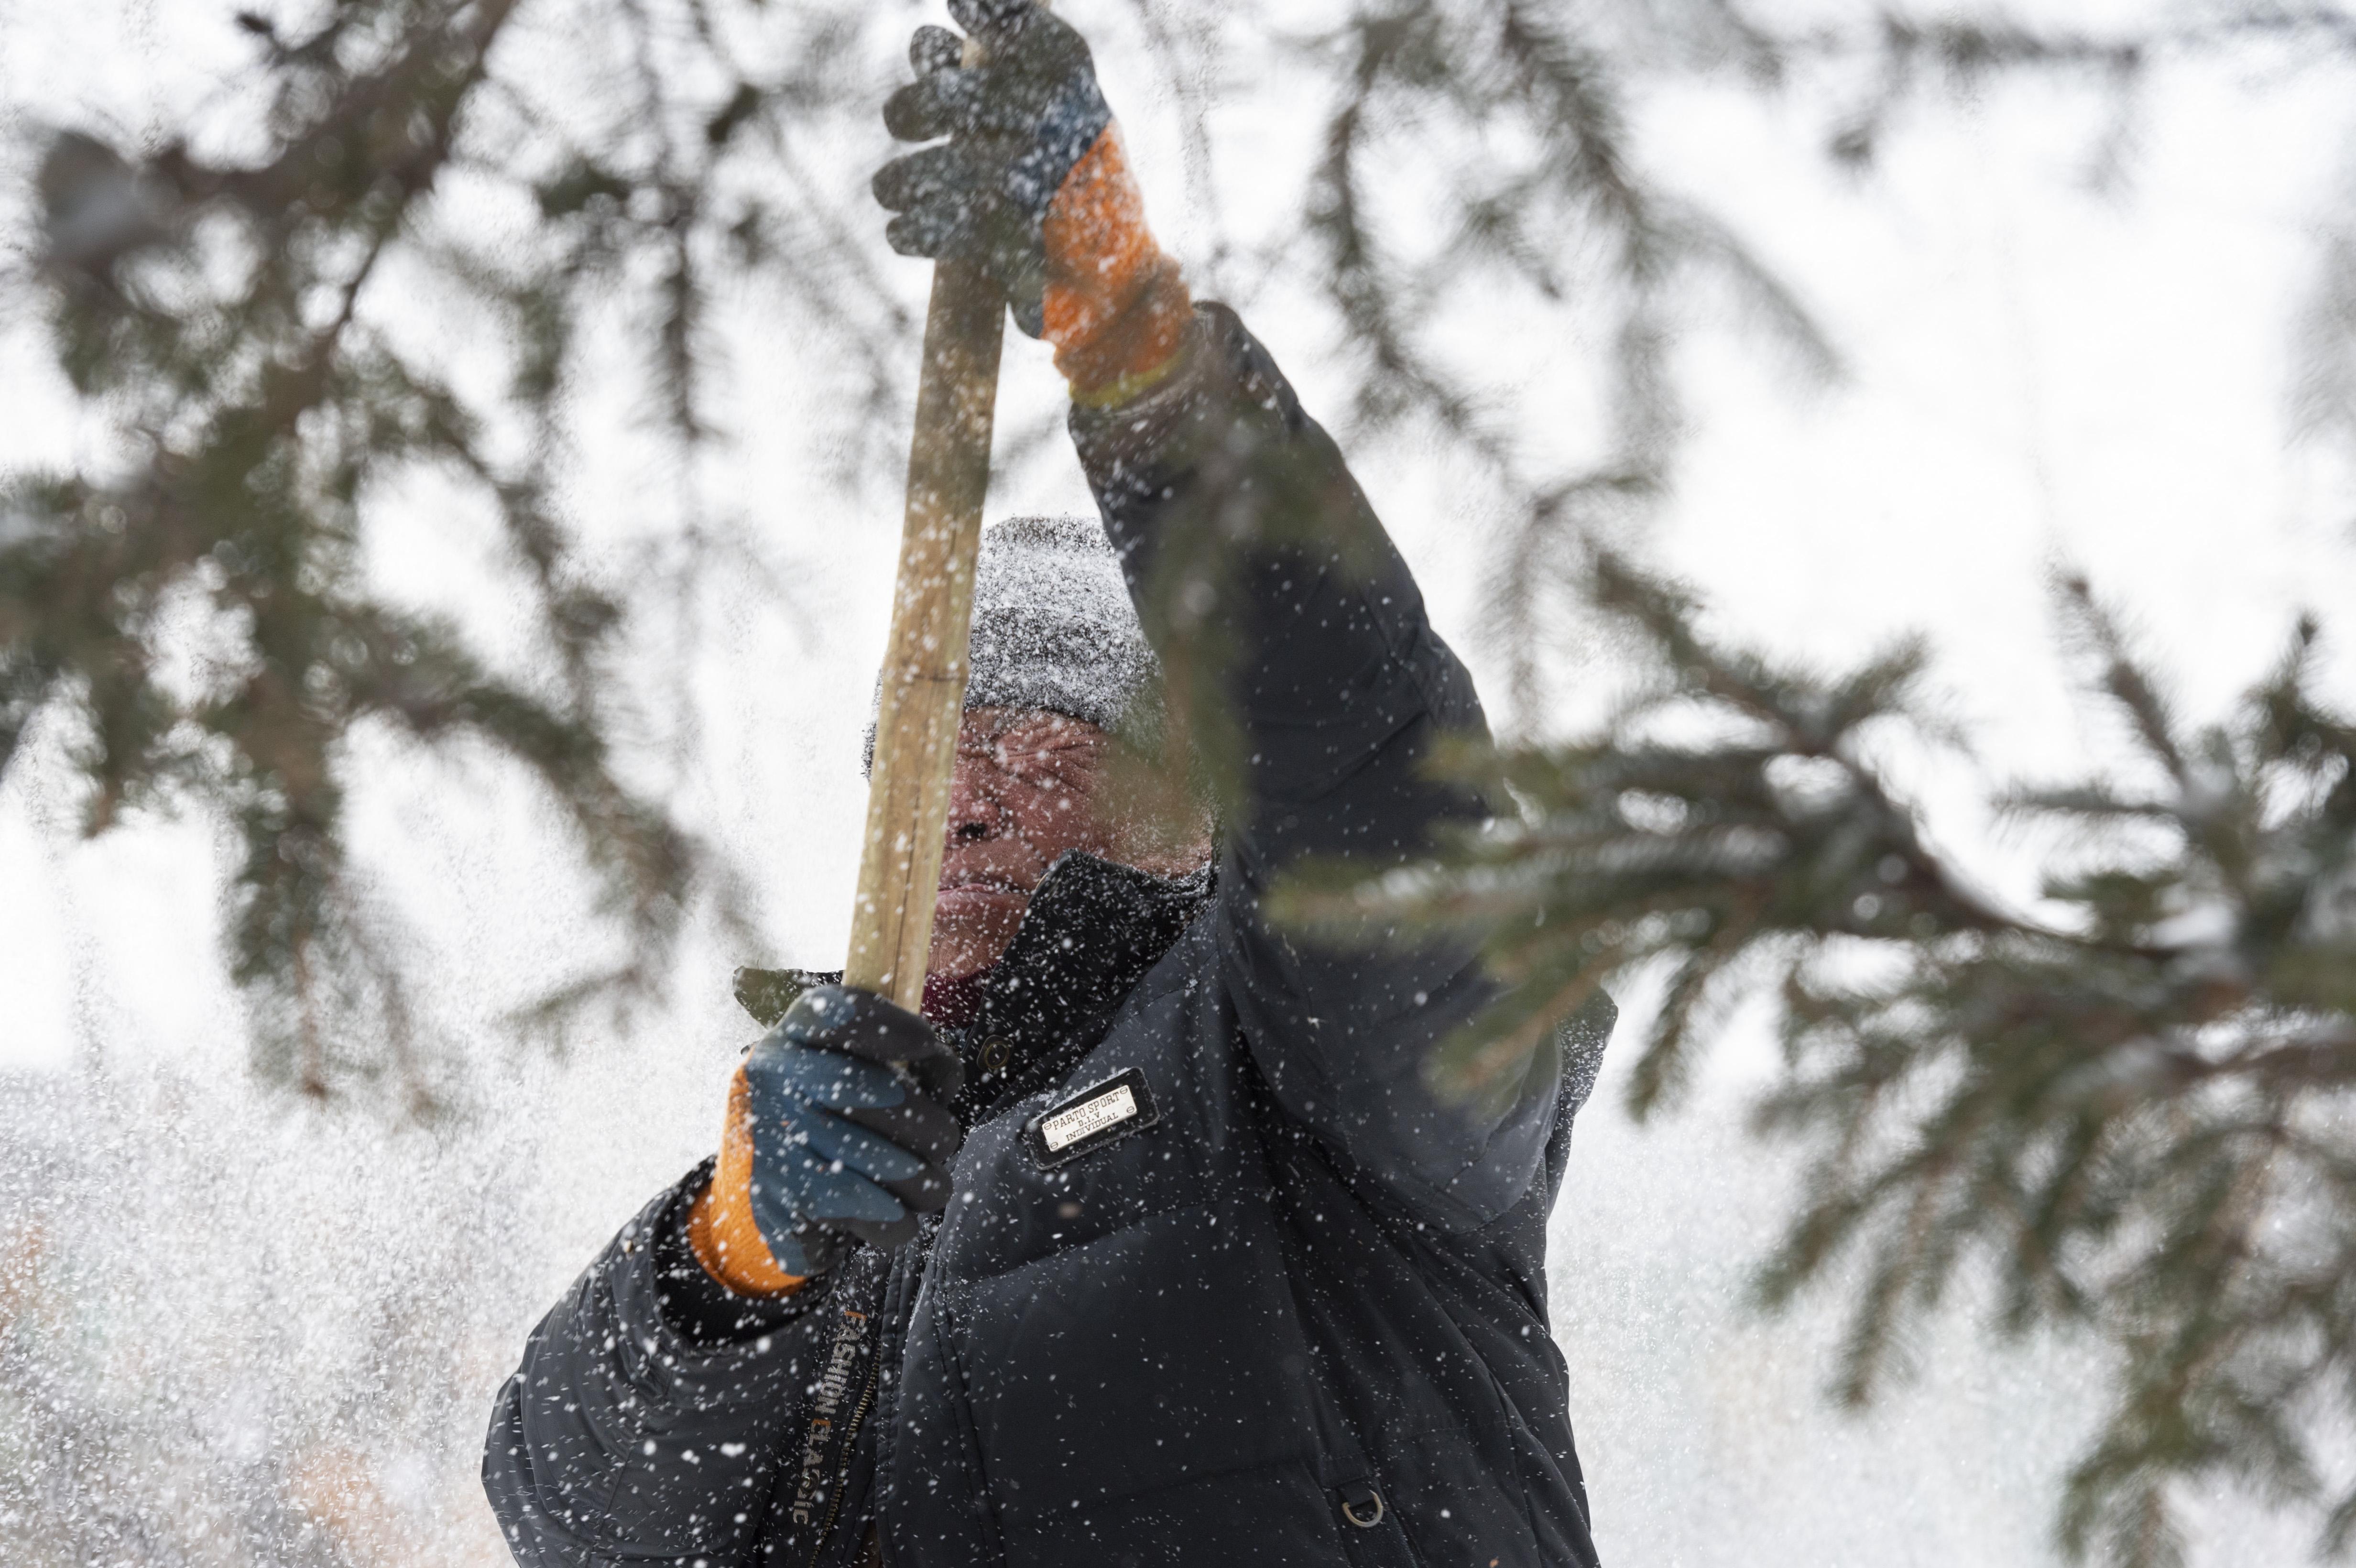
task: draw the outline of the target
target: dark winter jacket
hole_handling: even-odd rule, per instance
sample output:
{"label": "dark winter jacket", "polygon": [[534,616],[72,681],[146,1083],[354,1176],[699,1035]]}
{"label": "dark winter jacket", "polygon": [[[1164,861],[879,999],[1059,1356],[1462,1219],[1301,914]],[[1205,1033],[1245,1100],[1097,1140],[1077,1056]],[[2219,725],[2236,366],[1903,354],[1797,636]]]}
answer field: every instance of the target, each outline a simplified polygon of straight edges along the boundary
{"label": "dark winter jacket", "polygon": [[497,1404],[485,1482],[520,1563],[854,1564],[874,1529],[892,1568],[1113,1568],[1113,1564],[1557,1565],[1595,1562],[1543,1273],[1545,1237],[1577,1108],[1611,1023],[1608,1003],[1578,1021],[1502,1108],[1442,1104],[1420,1076],[1430,1048],[1493,997],[1493,984],[1461,946],[1346,950],[1279,934],[1258,907],[1273,876],[1307,852],[1400,859],[1474,805],[1419,773],[1434,736],[1483,723],[1466,672],[1429,625],[1419,592],[1330,441],[1232,314],[1204,306],[1187,370],[1141,406],[1073,416],[1073,432],[1110,536],[1141,592],[1162,550],[1224,551],[1236,571],[1215,610],[1237,635],[1229,677],[1244,728],[1251,805],[1226,837],[1214,886],[1185,887],[1072,856],[1044,884],[960,1046],[973,1070],[955,1200],[923,1243],[891,1255],[864,1251],[783,1304],[733,1298],[695,1268],[680,1234],[701,1170],[648,1206],[541,1324]]}

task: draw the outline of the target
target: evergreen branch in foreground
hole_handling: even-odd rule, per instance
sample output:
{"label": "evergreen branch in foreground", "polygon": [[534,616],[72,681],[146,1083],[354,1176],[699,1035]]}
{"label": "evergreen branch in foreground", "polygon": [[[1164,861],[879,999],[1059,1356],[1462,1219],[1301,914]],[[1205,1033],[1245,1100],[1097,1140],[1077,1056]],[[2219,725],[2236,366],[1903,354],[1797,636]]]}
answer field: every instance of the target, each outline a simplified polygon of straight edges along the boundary
{"label": "evergreen branch in foreground", "polygon": [[[100,833],[137,807],[193,808],[230,827],[241,850],[226,891],[232,975],[253,1002],[257,1061],[268,1073],[319,1096],[355,1080],[390,1074],[412,1110],[432,1103],[415,1053],[401,964],[347,848],[348,740],[371,722],[429,743],[467,736],[536,774],[572,825],[634,952],[659,953],[674,934],[697,861],[686,836],[614,773],[603,669],[620,608],[571,563],[569,542],[545,507],[546,475],[502,455],[500,435],[369,304],[386,256],[415,251],[518,3],[342,0],[299,39],[254,20],[270,93],[267,153],[251,163],[208,163],[177,143],[134,164],[95,138],[67,132],[53,140],[39,176],[43,228],[37,265],[57,355],[77,390],[115,424],[123,460],[91,474],[14,475],[0,505],[0,769],[20,759],[19,738],[47,711],[89,786],[86,830]],[[367,581],[363,557],[377,492],[422,467],[473,480],[492,502],[523,571],[557,694],[489,675],[453,627],[382,602]],[[160,675],[192,642],[203,650],[193,682]]]}
{"label": "evergreen branch in foreground", "polygon": [[1656,971],[1667,983],[1629,1085],[1637,1115],[1664,1106],[1728,1007],[1766,990],[1779,998],[1785,1068],[1755,1120],[1809,1153],[1803,1199],[1760,1282],[1769,1306],[1828,1281],[1852,1291],[1838,1396],[1862,1403],[1897,1371],[1912,1328],[1968,1282],[1993,1279],[2003,1331],[2078,1325],[2112,1347],[2118,1369],[2109,1419],[2070,1479],[2060,1526],[2066,1548],[2130,1568],[2176,1562],[2175,1487],[2223,1481],[2327,1512],[2326,1551],[2348,1547],[2356,1510],[2317,1435],[2356,1413],[2356,725],[2310,691],[2315,625],[2302,623],[2280,667],[2222,725],[2190,732],[2083,581],[2061,589],[2096,691],[2134,749],[2114,776],[2008,796],[2005,810],[2069,835],[2045,879],[2046,919],[2003,908],[1924,841],[1916,815],[1874,764],[1882,744],[1928,733],[1916,647],[1831,676],[1718,645],[1683,593],[1604,554],[1592,566],[1596,602],[1638,634],[1649,679],[1596,735],[1552,748],[1452,747],[1437,765],[1491,794],[1497,818],[1420,863],[1382,871],[1322,867],[1287,892],[1283,912],[1324,932],[1412,940],[1442,930],[1474,935],[1508,990],[1489,1016],[1434,1056],[1434,1082],[1456,1095],[1511,1093],[1556,1026],[1605,978]]}

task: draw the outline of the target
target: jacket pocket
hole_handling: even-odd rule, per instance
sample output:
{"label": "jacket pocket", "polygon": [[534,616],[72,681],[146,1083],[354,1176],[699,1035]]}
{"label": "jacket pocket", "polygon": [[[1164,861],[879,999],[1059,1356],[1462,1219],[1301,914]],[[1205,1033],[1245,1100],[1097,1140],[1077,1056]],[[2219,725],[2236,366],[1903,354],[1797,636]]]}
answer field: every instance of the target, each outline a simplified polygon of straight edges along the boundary
{"label": "jacket pocket", "polygon": [[1328,1490],[1336,1511],[1337,1529],[1353,1568],[1419,1568],[1418,1561],[1376,1478],[1371,1474],[1335,1485]]}

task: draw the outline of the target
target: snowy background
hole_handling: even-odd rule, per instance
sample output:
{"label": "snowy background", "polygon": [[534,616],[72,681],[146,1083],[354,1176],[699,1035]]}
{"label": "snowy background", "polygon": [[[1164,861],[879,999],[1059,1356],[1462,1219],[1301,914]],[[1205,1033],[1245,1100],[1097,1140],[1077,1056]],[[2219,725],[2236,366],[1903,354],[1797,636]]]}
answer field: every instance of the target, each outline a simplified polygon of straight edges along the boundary
{"label": "snowy background", "polygon": [[[767,529],[783,578],[716,591],[688,663],[648,682],[677,696],[647,776],[755,879],[760,950],[699,937],[673,999],[557,1058],[501,1029],[499,1016],[582,959],[584,887],[523,785],[493,766],[360,756],[355,840],[434,976],[426,1021],[458,1072],[460,1114],[422,1129],[359,1106],[320,1111],[249,1083],[242,1019],[223,977],[215,893],[227,848],[201,824],[144,820],[85,844],[61,771],[34,764],[0,788],[0,1334],[35,1350],[0,1366],[0,1464],[69,1491],[87,1535],[31,1543],[32,1563],[504,1563],[474,1477],[483,1419],[531,1323],[616,1224],[713,1143],[724,1079],[750,1029],[726,995],[735,964],[839,962],[863,790],[856,767],[898,517],[889,484],[851,496],[823,482],[800,435],[828,378],[750,305],[731,341],[734,447],[702,480]],[[1758,643],[1839,661],[1919,627],[1977,752],[1911,767],[1936,837],[2016,895],[2034,886],[2028,848],[1994,834],[1974,804],[1992,781],[2072,772],[2105,754],[2057,654],[2043,573],[2066,559],[2129,611],[2194,715],[2214,715],[2275,659],[2300,607],[2327,615],[2331,694],[2356,705],[2356,488],[2340,454],[2293,442],[2289,409],[2297,317],[2350,168],[2346,74],[2244,63],[2162,69],[2142,94],[2131,180],[2110,196],[2086,185],[2104,112],[2080,88],[2026,85],[1913,112],[1864,182],[1827,165],[1822,101],[1728,86],[1666,91],[1639,103],[1640,151],[1657,174],[1731,219],[1798,288],[1851,363],[1846,384],[1810,394],[1726,335],[1701,334],[1683,350],[1697,437],[1650,547]],[[1688,1104],[1643,1129],[1620,1113],[1612,1068],[1584,1119],[1553,1238],[1553,1302],[1605,1561],[1618,1568],[2045,1564],[2062,1473],[2089,1424],[2102,1368],[2069,1344],[1994,1345],[1961,1317],[1913,1349],[1917,1379],[1861,1419],[1823,1403],[1838,1319],[1827,1304],[1763,1321],[1747,1307],[1747,1272],[1774,1234],[1790,1162],[1744,1136],[1743,1105],[1772,1062],[1758,1019],[1732,1029]],[[93,114],[129,134],[179,122],[248,58],[212,0],[0,0],[0,113],[20,185],[26,136]],[[1187,177],[1176,124],[1124,5],[1068,0],[1124,115],[1164,240],[1218,293],[1208,235],[1287,191],[1313,150],[1289,140],[1283,81],[1239,59],[1213,121],[1213,165]],[[1479,594],[1489,518],[1433,454],[1393,440],[1355,453],[1360,475],[1428,588],[1440,628],[1497,687]],[[496,647],[508,615],[475,531],[421,490],[377,534],[372,567],[393,592],[449,609]],[[25,311],[0,307],[0,469],[90,456],[89,441]],[[568,498],[585,537],[622,564],[635,509],[672,483],[631,408],[609,408]],[[2193,1561],[2208,1568],[2299,1562],[2306,1531],[2232,1499],[2201,1499]],[[1480,315],[1463,330],[1526,356],[1530,419],[1558,417],[1547,370],[1597,347]],[[1249,315],[1313,409],[1333,379],[1279,281]],[[993,495],[993,512],[1087,507],[1076,467],[1048,462]],[[1052,405],[1044,350],[1012,346],[1007,426]],[[2091,23],[2122,6],[2045,6]]]}

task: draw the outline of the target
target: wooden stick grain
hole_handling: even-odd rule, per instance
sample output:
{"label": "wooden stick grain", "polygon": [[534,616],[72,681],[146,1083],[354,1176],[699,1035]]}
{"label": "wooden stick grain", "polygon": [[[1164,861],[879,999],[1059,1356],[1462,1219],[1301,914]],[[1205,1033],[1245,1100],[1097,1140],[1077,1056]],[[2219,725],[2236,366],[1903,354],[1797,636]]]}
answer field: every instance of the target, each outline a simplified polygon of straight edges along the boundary
{"label": "wooden stick grain", "polygon": [[936,264],[926,331],[890,635],[884,662],[869,805],[844,981],[915,1010],[921,1003],[947,826],[949,786],[966,681],[974,574],[990,464],[1004,308],[998,287],[972,263],[945,260]]}

